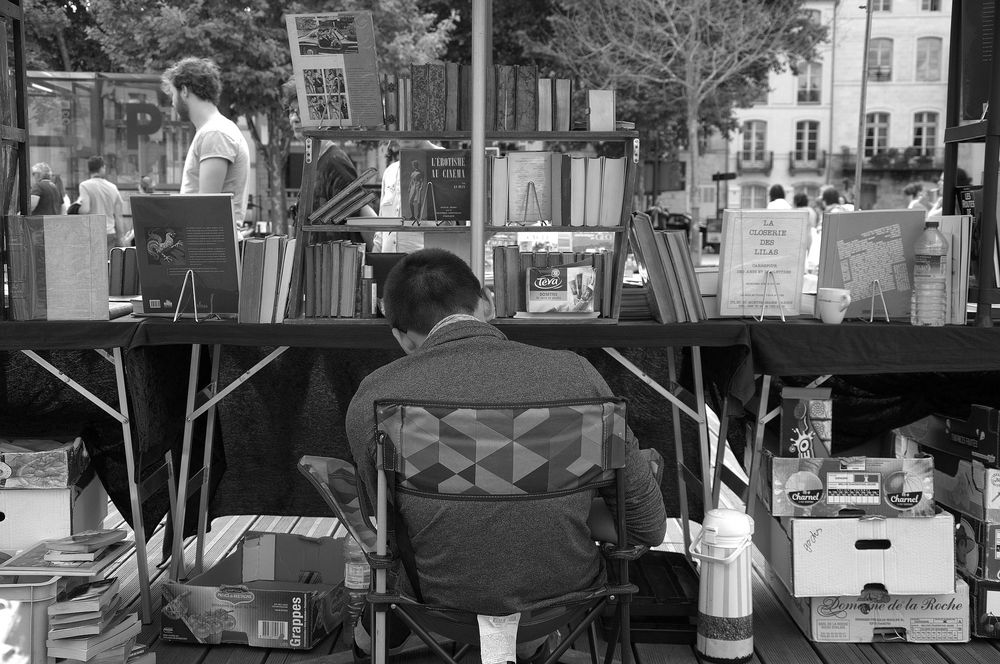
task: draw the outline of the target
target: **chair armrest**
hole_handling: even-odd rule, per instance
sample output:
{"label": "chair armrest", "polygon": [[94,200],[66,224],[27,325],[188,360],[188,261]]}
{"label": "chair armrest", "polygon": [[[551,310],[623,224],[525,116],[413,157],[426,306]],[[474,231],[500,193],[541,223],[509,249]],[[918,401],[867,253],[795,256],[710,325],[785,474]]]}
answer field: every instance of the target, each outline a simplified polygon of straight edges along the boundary
{"label": "chair armrest", "polygon": [[376,532],[372,524],[367,520],[360,507],[356,472],[352,464],[342,459],[305,455],[298,461],[298,469],[317,490],[331,509],[367,554],[375,551]]}

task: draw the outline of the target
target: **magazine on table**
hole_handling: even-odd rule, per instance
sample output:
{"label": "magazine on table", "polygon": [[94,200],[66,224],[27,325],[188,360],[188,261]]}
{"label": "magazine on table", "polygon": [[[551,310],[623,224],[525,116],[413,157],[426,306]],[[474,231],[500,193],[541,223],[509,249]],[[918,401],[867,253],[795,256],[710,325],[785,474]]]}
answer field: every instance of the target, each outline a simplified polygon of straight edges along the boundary
{"label": "magazine on table", "polygon": [[134,544],[132,540],[117,542],[109,546],[98,560],[90,561],[49,561],[45,560],[48,542],[43,541],[13,557],[0,565],[0,575],[15,574],[30,574],[34,575],[49,574],[64,576],[96,576],[106,567],[129,551]]}

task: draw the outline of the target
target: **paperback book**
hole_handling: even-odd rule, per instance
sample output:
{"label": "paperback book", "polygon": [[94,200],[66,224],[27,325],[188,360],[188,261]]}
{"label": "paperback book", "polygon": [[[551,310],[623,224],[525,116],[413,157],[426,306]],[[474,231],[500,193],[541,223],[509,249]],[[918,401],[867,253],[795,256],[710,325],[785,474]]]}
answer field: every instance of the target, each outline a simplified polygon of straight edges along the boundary
{"label": "paperback book", "polygon": [[51,619],[69,614],[88,613],[101,611],[108,606],[117,594],[119,587],[119,581],[117,577],[110,577],[79,585],[63,595],[46,609]]}
{"label": "paperback book", "polygon": [[47,551],[47,541],[42,541],[36,545],[21,552],[0,565],[0,574],[30,574],[34,575],[51,574],[66,576],[96,576],[104,569],[131,549],[133,545],[133,541],[121,541],[108,546],[99,558],[93,561],[49,561],[44,559]]}
{"label": "paperback book", "polygon": [[122,529],[87,530],[61,539],[47,541],[47,547],[48,551],[82,553],[99,551],[113,543],[123,540],[126,536],[126,531]]}
{"label": "paperback book", "polygon": [[234,224],[230,194],[190,194],[169,196],[137,195],[130,198],[137,247],[142,251],[138,264],[144,316],[174,316],[177,311],[184,317],[207,316],[235,318],[239,310],[240,269],[237,251],[237,232]]}
{"label": "paperback book", "polygon": [[400,151],[400,192],[401,214],[404,219],[426,220],[440,222],[465,222],[471,218],[471,167],[469,150],[405,149]]}
{"label": "paperback book", "polygon": [[[50,657],[59,657],[87,661],[110,649],[115,648],[134,640],[141,628],[141,623],[136,613],[120,614],[101,634],[72,638],[54,639],[50,637],[46,642],[47,652]],[[126,651],[131,652],[131,644]]]}
{"label": "paperback book", "polygon": [[799,315],[806,255],[809,235],[808,212],[804,209],[784,210],[757,209],[724,211],[719,264],[719,286],[718,299],[720,316],[778,316]]}
{"label": "paperback book", "polygon": [[374,28],[371,12],[333,12],[312,14],[290,14],[285,17],[299,106],[302,125],[306,127],[374,127],[384,125],[382,97],[377,71]]}

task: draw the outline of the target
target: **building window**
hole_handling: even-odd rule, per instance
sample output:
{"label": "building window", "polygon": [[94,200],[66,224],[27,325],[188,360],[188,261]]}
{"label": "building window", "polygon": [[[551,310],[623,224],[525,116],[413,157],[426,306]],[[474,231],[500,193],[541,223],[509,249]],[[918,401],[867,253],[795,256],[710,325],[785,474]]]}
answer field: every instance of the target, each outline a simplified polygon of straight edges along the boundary
{"label": "building window", "polygon": [[941,81],[942,39],[937,37],[926,37],[917,39],[917,53],[915,77],[917,81]]}
{"label": "building window", "polygon": [[864,157],[871,157],[886,150],[888,146],[889,126],[889,113],[878,112],[880,113],[868,113],[866,116],[866,123],[864,149]]}
{"label": "building window", "polygon": [[740,192],[741,198],[741,209],[757,209],[766,208],[767,202],[767,189],[764,185],[750,184],[741,186]]}
{"label": "building window", "polygon": [[818,154],[819,122],[815,121],[801,121],[796,123],[795,138],[795,147],[794,158],[796,162],[807,161],[818,161]]}
{"label": "building window", "polygon": [[811,203],[820,197],[820,185],[811,183],[807,183],[805,184],[799,184],[794,186],[794,194],[805,193]]}
{"label": "building window", "polygon": [[766,123],[763,121],[755,120],[745,122],[743,130],[743,140],[742,159],[747,162],[763,162],[766,157]]}
{"label": "building window", "polygon": [[885,38],[876,38],[870,40],[869,49],[869,55],[868,72],[869,80],[876,81],[892,81],[892,68],[893,40]]}
{"label": "building window", "polygon": [[933,156],[937,143],[938,123],[938,113],[934,112],[919,112],[914,114],[914,124],[913,145],[918,151],[919,155]]}
{"label": "building window", "polygon": [[921,0],[921,11],[941,11],[941,4],[940,0]]}
{"label": "building window", "polygon": [[892,0],[873,0],[872,5],[872,11],[879,11],[890,12],[892,5]]}
{"label": "building window", "polygon": [[799,66],[798,81],[797,102],[801,104],[817,104],[821,102],[822,69],[822,65],[818,63],[805,63]]}

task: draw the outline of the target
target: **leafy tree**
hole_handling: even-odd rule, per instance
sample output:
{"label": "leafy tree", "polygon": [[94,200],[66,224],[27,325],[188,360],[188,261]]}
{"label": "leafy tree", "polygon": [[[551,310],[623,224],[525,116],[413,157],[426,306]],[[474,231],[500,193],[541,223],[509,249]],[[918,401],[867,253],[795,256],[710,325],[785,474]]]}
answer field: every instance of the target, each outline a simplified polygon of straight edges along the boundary
{"label": "leafy tree", "polygon": [[[547,42],[552,35],[548,19],[553,13],[556,0],[533,0],[529,2],[494,2],[492,20],[492,48],[491,55],[493,62],[505,64],[521,64],[533,61],[534,55],[530,50],[530,44]],[[421,5],[438,16],[438,20],[445,20],[457,10],[459,18],[443,59],[454,62],[471,63],[471,20],[472,0],[422,0]]]}
{"label": "leafy tree", "polygon": [[32,69],[71,71],[108,71],[111,62],[103,52],[99,44],[88,38],[87,29],[93,25],[93,19],[84,3],[71,0],[25,0],[23,4],[26,31],[25,58],[27,68]]}
{"label": "leafy tree", "polygon": [[[279,231],[283,229],[287,204],[282,180],[292,134],[280,93],[281,84],[292,76],[284,14],[331,11],[330,3],[319,0],[243,0],[237,4],[228,0],[90,0],[90,10],[97,24],[88,31],[122,71],[159,72],[182,57],[195,56],[212,58],[223,72],[223,94],[219,110],[229,117],[244,116],[268,173],[268,207]],[[372,10],[376,27],[377,49],[384,70],[394,71],[413,62],[435,58],[443,49],[454,22],[448,21],[435,22],[433,15],[421,13],[415,0],[343,0],[337,10]]]}
{"label": "leafy tree", "polygon": [[732,108],[747,105],[766,87],[768,73],[814,57],[816,48],[826,37],[826,28],[813,22],[801,11],[802,0],[628,0],[561,0],[550,21],[553,34],[551,43],[533,43],[536,52],[576,75],[583,88],[618,88],[621,109],[646,122],[657,120],[657,130],[669,137],[687,137],[689,199],[692,218],[699,220],[697,189],[698,136],[709,128],[732,130]]}

